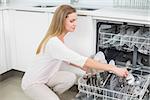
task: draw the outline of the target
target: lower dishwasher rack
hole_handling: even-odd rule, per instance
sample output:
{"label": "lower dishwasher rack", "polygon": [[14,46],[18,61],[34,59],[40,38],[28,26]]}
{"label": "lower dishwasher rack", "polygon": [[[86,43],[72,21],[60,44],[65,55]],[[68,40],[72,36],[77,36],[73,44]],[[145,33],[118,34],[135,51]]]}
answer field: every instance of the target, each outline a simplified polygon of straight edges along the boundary
{"label": "lower dishwasher rack", "polygon": [[[118,81],[121,80],[123,81],[124,80],[124,82],[122,83],[113,83],[116,82],[114,76],[117,80],[117,76],[111,73],[107,72],[105,72],[97,73],[93,76],[96,78],[90,78],[94,75],[88,74],[86,75],[80,78],[79,77],[78,84],[79,94],[84,94],[84,99],[76,99],[79,100],[143,100],[144,94],[145,94],[150,83],[150,72],[148,72],[145,70],[137,70],[131,69],[130,72],[132,71],[132,75],[133,73],[134,77],[138,77],[138,78],[143,81],[138,82],[138,85],[129,85],[125,84],[125,78],[118,79]],[[88,99],[91,98],[93,99]],[[114,85],[115,84],[117,85]]]}

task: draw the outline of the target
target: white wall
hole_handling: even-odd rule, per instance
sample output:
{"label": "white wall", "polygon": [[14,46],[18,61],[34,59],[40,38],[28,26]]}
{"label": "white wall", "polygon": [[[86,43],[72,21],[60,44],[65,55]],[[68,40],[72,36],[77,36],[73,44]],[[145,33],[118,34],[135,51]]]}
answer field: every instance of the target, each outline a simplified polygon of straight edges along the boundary
{"label": "white wall", "polygon": [[[30,2],[35,3],[54,3],[58,4],[63,3],[70,3],[70,0],[9,0],[9,2],[13,3],[17,3],[15,2],[20,3],[32,3]],[[94,6],[92,5],[99,6],[112,6],[113,2],[113,0],[79,0],[79,4],[86,5],[91,5]]]}
{"label": "white wall", "polygon": [[93,5],[106,6],[112,6],[113,4],[113,0],[79,0],[79,3],[82,4]]}
{"label": "white wall", "polygon": [[30,3],[30,2],[35,3],[70,3],[70,0],[8,0],[11,2],[15,2],[19,3],[23,2]]}

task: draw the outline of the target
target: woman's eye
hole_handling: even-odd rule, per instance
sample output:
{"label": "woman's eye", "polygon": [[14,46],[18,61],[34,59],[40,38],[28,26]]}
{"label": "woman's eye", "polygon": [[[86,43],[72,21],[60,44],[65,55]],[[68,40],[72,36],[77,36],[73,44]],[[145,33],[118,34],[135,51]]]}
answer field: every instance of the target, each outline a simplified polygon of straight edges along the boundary
{"label": "woman's eye", "polygon": [[73,20],[69,21],[72,23],[73,23]]}
{"label": "woman's eye", "polygon": [[76,20],[77,19],[73,19],[69,21],[72,23],[76,21]]}

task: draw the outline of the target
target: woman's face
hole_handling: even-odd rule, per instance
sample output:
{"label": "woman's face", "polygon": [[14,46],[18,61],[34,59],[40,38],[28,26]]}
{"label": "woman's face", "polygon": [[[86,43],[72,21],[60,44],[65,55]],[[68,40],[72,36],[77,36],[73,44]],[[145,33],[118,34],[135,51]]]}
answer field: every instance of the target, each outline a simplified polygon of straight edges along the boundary
{"label": "woman's face", "polygon": [[65,28],[66,32],[73,32],[75,30],[76,26],[77,14],[76,13],[73,13],[69,14],[65,21]]}

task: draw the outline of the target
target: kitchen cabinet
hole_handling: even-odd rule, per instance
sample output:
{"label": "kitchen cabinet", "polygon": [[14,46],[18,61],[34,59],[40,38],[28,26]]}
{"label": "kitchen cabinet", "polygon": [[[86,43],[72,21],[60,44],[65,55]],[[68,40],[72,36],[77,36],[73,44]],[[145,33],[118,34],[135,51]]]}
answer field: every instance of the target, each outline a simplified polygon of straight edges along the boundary
{"label": "kitchen cabinet", "polygon": [[13,35],[16,37],[12,37],[16,40],[15,41],[13,48],[16,49],[15,56],[16,54],[16,60],[13,66],[13,70],[14,69],[22,71],[26,71],[27,69],[30,65],[33,59],[36,54],[36,50],[40,42],[44,36],[48,29],[48,28],[50,21],[51,17],[52,19],[52,15],[50,12],[49,14],[44,12],[27,11],[17,10],[12,10],[11,13],[12,18],[11,18],[13,30]]}
{"label": "kitchen cabinet", "polygon": [[[11,18],[13,30],[13,35],[11,35],[12,39],[13,37],[15,41],[14,43],[11,51],[15,51],[13,53],[15,60],[13,58],[13,69],[16,69],[22,71],[26,71],[26,70],[31,63],[35,55],[35,54],[37,47],[45,34],[51,21],[53,13],[36,12],[30,11],[12,10],[11,13],[12,18]],[[93,44],[94,43],[93,24],[92,17],[90,16],[86,16],[78,15],[77,26],[76,31],[67,35],[65,39],[65,43],[66,43],[68,47],[81,54],[82,55],[86,56],[90,56],[94,54],[95,50],[92,48],[95,48]],[[62,67],[61,71],[62,70],[72,71],[73,72],[80,76],[83,75],[84,71],[81,70],[81,69],[73,67],[65,67],[67,68]]]}
{"label": "kitchen cabinet", "polygon": [[5,39],[5,48],[6,56],[7,66],[7,70],[11,70],[14,65],[15,67],[16,63],[16,53],[15,40],[14,36],[15,38],[15,36],[13,28],[14,26],[12,22],[13,22],[12,17],[13,19],[13,13],[12,15],[11,10],[3,10],[3,14],[4,18],[3,16],[4,23],[3,27],[4,25]]}
{"label": "kitchen cabinet", "polygon": [[[88,56],[88,57],[92,56],[95,52],[96,51],[95,48],[96,44],[95,46],[95,41],[96,37],[94,36],[97,34],[94,34],[94,28],[93,21],[91,16],[88,16],[78,15],[77,20],[77,26],[75,32],[70,33],[69,32],[65,38],[65,44],[70,48],[75,51],[84,56]],[[78,75],[78,76],[82,76],[85,72],[82,70],[78,68],[72,66],[68,67],[67,66],[63,66],[62,70],[67,70],[72,72]]]}
{"label": "kitchen cabinet", "polygon": [[0,74],[1,74],[7,71],[6,59],[6,55],[5,48],[6,47],[5,42],[5,38],[4,29],[3,22],[4,24],[3,15],[3,11],[0,11],[0,47],[1,45],[0,50]]}
{"label": "kitchen cabinet", "polygon": [[95,53],[95,49],[92,48],[95,48],[95,39],[94,28],[94,24],[91,16],[78,15],[77,20],[77,26],[75,32],[74,32],[67,34],[66,39],[65,37],[65,42],[69,47],[82,55],[86,56],[90,56],[94,54]]}
{"label": "kitchen cabinet", "polygon": [[11,45],[14,40],[11,38],[11,35],[14,35],[12,33],[12,29],[10,25],[11,25],[10,22],[10,13],[9,12],[11,11],[7,10],[3,10],[3,25],[5,40],[5,51],[6,61],[7,71],[11,69],[12,69],[12,58],[13,60],[12,56],[13,52],[11,50]]}
{"label": "kitchen cabinet", "polygon": [[[11,52],[11,62],[12,68],[18,70],[22,71],[26,71],[28,67],[30,67],[31,61],[32,63],[34,56],[35,58],[35,54],[37,47],[44,36],[47,30],[52,18],[53,14],[51,13],[40,12],[34,11],[14,10],[10,10],[10,15],[8,16],[11,16],[10,20],[11,26],[10,24],[11,30],[10,34],[9,34],[11,38],[11,46],[10,44]],[[93,31],[93,21],[91,16],[78,15],[76,31],[68,34],[67,35],[65,39],[65,42],[67,46],[80,54],[86,56],[90,56],[94,54],[96,50],[94,49],[95,47],[94,42],[95,44],[95,35]],[[72,67],[65,67],[67,68],[62,67],[61,71],[62,70],[72,71],[73,72],[80,76],[84,74],[85,72],[78,68]]]}

